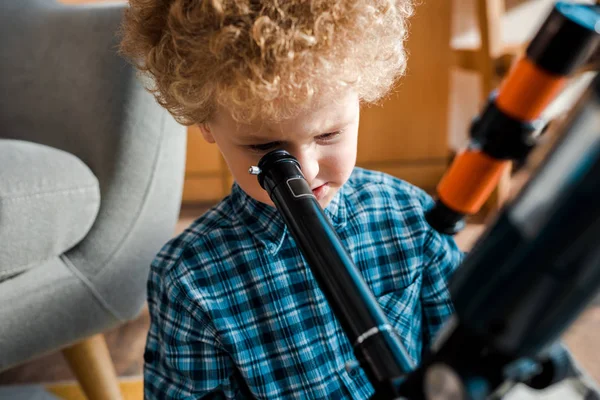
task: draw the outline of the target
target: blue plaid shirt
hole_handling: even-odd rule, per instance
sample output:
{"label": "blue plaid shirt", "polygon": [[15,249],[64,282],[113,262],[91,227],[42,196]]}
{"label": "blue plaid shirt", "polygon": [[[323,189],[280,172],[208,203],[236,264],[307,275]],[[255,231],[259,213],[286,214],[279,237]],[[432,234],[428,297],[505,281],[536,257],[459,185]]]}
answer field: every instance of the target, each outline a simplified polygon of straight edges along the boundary
{"label": "blue plaid shirt", "polygon": [[[210,394],[209,398],[236,398],[367,399],[374,392],[363,370],[358,366],[350,344],[276,209],[253,200],[235,184],[231,194],[192,224],[187,230],[164,246],[151,266],[148,287],[148,298],[151,322],[146,345],[144,374],[146,399],[195,399]],[[424,218],[425,210],[433,205],[431,198],[414,186],[382,173],[356,168],[351,177],[335,196],[325,211],[391,324],[397,328],[403,343],[415,363],[419,363],[423,352],[445,320],[453,311],[447,286],[448,278],[463,258],[451,237],[441,235],[430,229]]]}

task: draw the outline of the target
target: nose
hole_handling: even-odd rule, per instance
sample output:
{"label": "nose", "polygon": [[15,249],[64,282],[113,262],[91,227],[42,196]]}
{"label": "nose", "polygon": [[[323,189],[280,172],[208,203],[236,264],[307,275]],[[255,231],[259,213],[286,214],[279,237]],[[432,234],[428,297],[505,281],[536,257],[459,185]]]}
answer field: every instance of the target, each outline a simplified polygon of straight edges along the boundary
{"label": "nose", "polygon": [[305,178],[309,184],[313,183],[319,172],[319,158],[317,152],[314,148],[308,147],[306,148],[299,149],[291,153],[297,158],[301,166],[302,172]]}

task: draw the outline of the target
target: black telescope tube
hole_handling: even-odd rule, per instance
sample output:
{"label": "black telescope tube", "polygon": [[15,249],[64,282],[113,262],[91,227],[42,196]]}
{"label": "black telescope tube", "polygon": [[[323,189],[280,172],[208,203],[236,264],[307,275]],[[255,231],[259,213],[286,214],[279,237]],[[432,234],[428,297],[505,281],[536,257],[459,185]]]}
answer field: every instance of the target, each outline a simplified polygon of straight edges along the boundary
{"label": "black telescope tube", "polygon": [[[464,382],[475,377],[485,381],[491,391],[504,381],[504,368],[514,360],[535,358],[555,342],[598,292],[600,285],[600,77],[598,74],[560,131],[565,132],[550,154],[515,200],[511,201],[491,226],[480,238],[451,279],[450,290],[456,312],[434,344],[432,356],[402,382],[399,393],[411,399],[424,399],[428,374],[442,363]],[[527,385],[543,387],[578,372],[569,365],[567,353],[557,350],[543,363],[547,373],[532,378]]]}
{"label": "black telescope tube", "polygon": [[398,379],[412,370],[414,366],[406,350],[400,342],[396,332],[387,319],[334,230],[303,176],[299,162],[285,150],[275,150],[265,155],[260,161],[258,179],[260,184],[267,192],[282,216],[293,237],[307,261],[310,268],[334,313],[353,346],[355,355],[372,384],[378,398],[395,398],[395,389]]}
{"label": "black telescope tube", "polygon": [[485,233],[453,276],[450,288],[457,315],[472,331],[487,335],[497,348],[519,357],[532,355],[557,337],[594,295],[600,285],[600,123],[600,75],[598,75],[584,94],[576,111],[566,125],[569,134],[563,135],[549,156],[521,192],[498,217],[493,227]]}
{"label": "black telescope tube", "polygon": [[598,35],[597,18],[593,15],[600,12],[600,5],[592,5],[578,4],[566,1],[557,1],[551,12],[539,30],[526,49],[526,56],[542,69],[550,73],[564,76],[569,75],[585,62],[600,41],[600,36]]}

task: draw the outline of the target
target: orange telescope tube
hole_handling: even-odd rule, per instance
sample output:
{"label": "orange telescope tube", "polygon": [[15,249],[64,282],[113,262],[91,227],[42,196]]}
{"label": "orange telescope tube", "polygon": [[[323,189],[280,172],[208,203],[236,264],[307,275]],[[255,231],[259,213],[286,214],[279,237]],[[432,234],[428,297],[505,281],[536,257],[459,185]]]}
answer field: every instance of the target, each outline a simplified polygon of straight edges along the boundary
{"label": "orange telescope tube", "polygon": [[[480,150],[466,150],[457,156],[452,165],[438,185],[437,190],[439,198],[450,208],[463,214],[474,214],[479,211],[498,183],[504,169],[509,168],[510,161],[492,158]],[[511,117],[524,121],[530,121],[539,117],[541,113],[560,91],[566,82],[566,77],[551,74],[541,69],[525,57],[516,63],[511,72],[501,86],[496,102],[497,108]]]}

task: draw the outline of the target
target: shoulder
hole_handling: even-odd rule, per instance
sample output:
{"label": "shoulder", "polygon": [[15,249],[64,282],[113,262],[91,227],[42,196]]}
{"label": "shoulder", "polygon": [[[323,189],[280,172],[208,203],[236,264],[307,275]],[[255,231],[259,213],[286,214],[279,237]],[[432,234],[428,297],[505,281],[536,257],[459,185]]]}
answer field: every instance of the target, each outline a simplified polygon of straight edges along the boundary
{"label": "shoulder", "polygon": [[351,208],[359,212],[373,213],[378,212],[388,212],[399,218],[411,217],[420,220],[415,222],[424,223],[424,215],[434,204],[433,199],[423,190],[407,182],[385,173],[356,167],[345,187],[345,198]]}
{"label": "shoulder", "polygon": [[417,201],[424,208],[428,208],[432,206],[433,202],[430,196],[423,190],[405,181],[385,173],[356,167],[353,172],[348,182],[350,189],[349,193],[355,196],[374,197],[375,199],[384,197],[392,196],[397,200],[405,202],[409,202]]}
{"label": "shoulder", "polygon": [[231,236],[243,236],[238,223],[232,216],[231,200],[228,196],[197,219],[186,229],[166,243],[158,253],[152,263],[150,272],[149,291],[153,286],[167,288],[171,291],[176,289],[188,295],[203,284],[198,280],[211,279],[206,276],[220,260],[224,257],[230,242],[236,239]]}
{"label": "shoulder", "polygon": [[463,254],[457,247],[453,237],[439,233],[430,226],[425,217],[427,212],[435,205],[434,200],[423,190],[407,182],[387,174],[380,172],[356,168],[348,182],[348,187],[344,192],[347,206],[351,211],[349,215],[350,226],[356,231],[366,235],[371,235],[377,237],[379,242],[394,240],[398,241],[400,248],[408,254],[416,254],[421,265],[442,264],[454,269],[459,264]]}

